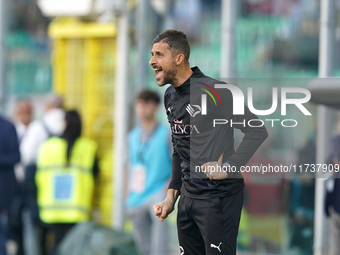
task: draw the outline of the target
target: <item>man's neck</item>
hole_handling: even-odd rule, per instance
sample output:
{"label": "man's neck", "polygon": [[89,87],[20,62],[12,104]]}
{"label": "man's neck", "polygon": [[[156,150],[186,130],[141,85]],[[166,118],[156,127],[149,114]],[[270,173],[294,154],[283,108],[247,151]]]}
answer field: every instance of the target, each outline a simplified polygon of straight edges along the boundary
{"label": "man's neck", "polygon": [[174,87],[178,87],[181,86],[184,82],[190,78],[193,72],[188,64],[183,70],[179,69],[177,73],[175,82],[171,85]]}
{"label": "man's neck", "polygon": [[157,122],[155,118],[153,118],[149,120],[144,120],[142,123],[142,128],[145,130],[150,130],[154,128],[156,126]]}

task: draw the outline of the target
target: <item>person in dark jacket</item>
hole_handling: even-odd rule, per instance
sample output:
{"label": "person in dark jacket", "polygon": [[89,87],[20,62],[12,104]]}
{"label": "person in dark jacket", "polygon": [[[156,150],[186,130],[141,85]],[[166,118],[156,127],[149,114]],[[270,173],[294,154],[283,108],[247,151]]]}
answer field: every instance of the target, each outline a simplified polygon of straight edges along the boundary
{"label": "person in dark jacket", "polygon": [[[164,103],[168,119],[172,132],[173,149],[172,174],[166,199],[154,206],[155,215],[162,221],[173,211],[176,200],[181,195],[178,205],[177,224],[178,236],[181,254],[210,255],[220,254],[231,255],[236,255],[236,243],[243,200],[244,181],[240,170],[250,159],[269,134],[264,126],[250,125],[250,121],[259,122],[258,117],[254,114],[243,104],[238,107],[233,107],[233,96],[224,83],[211,78],[203,74],[198,67],[189,68],[190,46],[187,37],[182,31],[168,30],[157,36],[153,42],[150,64],[154,69],[158,86],[170,85],[164,94]],[[245,135],[237,150],[234,149],[234,128],[240,129]],[[222,120],[229,125],[215,125],[215,120]],[[243,114],[234,114],[234,110],[242,110]],[[214,85],[222,83],[217,92]]]}
{"label": "person in dark jacket", "polygon": [[339,167],[340,161],[340,135],[333,139],[333,148],[332,153],[328,162],[332,163],[334,164],[333,171],[334,173],[333,178],[329,179],[326,183],[326,198],[325,205],[326,213],[330,220],[329,249],[329,255],[336,255],[340,254],[340,242],[339,244],[340,236],[340,171],[339,173],[340,165]]}
{"label": "person in dark jacket", "polygon": [[14,165],[20,161],[20,157],[17,134],[14,126],[12,123],[0,116],[0,183],[0,255],[6,255],[6,242],[7,224],[8,212],[11,202],[14,198],[18,191],[18,186],[15,175],[14,170]]}

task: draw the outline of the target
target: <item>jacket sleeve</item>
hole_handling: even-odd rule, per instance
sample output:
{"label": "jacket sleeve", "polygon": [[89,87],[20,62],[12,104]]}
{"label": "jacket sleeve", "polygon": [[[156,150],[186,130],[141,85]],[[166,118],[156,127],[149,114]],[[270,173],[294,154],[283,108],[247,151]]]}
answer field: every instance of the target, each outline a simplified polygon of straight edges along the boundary
{"label": "jacket sleeve", "polygon": [[[182,178],[182,172],[181,165],[182,161],[180,157],[175,148],[173,141],[173,136],[171,136],[172,140],[172,165],[171,175],[169,184],[168,189],[173,189],[180,190],[180,189],[182,185],[182,181],[181,176]],[[168,107],[169,98],[167,95],[167,94],[168,89],[165,93],[164,100],[164,105],[166,112]]]}
{"label": "jacket sleeve", "polygon": [[[233,96],[229,90],[225,90],[221,93],[223,104],[220,114],[232,122],[232,127],[241,130],[245,134],[239,146],[235,152],[231,155],[227,161],[231,166],[238,168],[247,164],[256,151],[265,140],[268,136],[268,132],[262,121],[262,127],[261,122],[257,116],[251,112],[245,104],[243,104],[244,108],[244,114],[240,115],[233,115]],[[249,126],[249,120],[255,120],[250,122]]]}
{"label": "jacket sleeve", "polygon": [[230,164],[230,165],[238,167],[246,165],[248,161],[249,161],[256,151],[260,146],[266,139],[268,137],[268,133],[266,128],[264,125],[260,127],[253,127],[259,125],[260,121],[253,121],[252,126],[249,126],[248,123],[249,120],[255,120],[259,118],[255,114],[251,113],[247,106],[245,105],[245,115],[234,115],[232,119],[233,123],[243,123],[241,124],[232,125],[236,128],[241,130],[245,134],[239,146],[234,154],[227,160]]}
{"label": "jacket sleeve", "polygon": [[173,155],[172,156],[172,170],[171,177],[168,189],[173,189],[180,190],[181,186],[182,186],[182,182],[181,178],[182,176],[181,163],[182,161],[177,152],[174,151]]}
{"label": "jacket sleeve", "polygon": [[18,142],[17,133],[14,126],[9,124],[9,128],[7,130],[6,134],[7,142],[2,146],[6,145],[5,146],[7,145],[7,149],[5,153],[1,153],[0,156],[0,166],[13,167],[16,163],[20,162],[20,155]]}

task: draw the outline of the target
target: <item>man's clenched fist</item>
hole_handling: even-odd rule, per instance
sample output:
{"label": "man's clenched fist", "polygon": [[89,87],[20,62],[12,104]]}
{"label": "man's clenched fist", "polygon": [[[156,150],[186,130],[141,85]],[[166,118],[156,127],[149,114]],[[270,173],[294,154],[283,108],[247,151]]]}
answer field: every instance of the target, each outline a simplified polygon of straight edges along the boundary
{"label": "man's clenched fist", "polygon": [[154,205],[153,209],[155,213],[155,215],[161,220],[159,221],[164,221],[164,220],[174,209],[174,203],[171,199],[167,197],[164,201],[155,205]]}

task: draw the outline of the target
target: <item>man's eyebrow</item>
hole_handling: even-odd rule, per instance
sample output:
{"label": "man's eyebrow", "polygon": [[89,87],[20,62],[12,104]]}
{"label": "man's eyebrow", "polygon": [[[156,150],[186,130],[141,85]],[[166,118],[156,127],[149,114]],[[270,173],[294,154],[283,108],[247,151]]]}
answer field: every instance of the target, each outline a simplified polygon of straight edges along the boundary
{"label": "man's eyebrow", "polygon": [[151,54],[160,54],[162,52],[160,51],[151,51]]}

